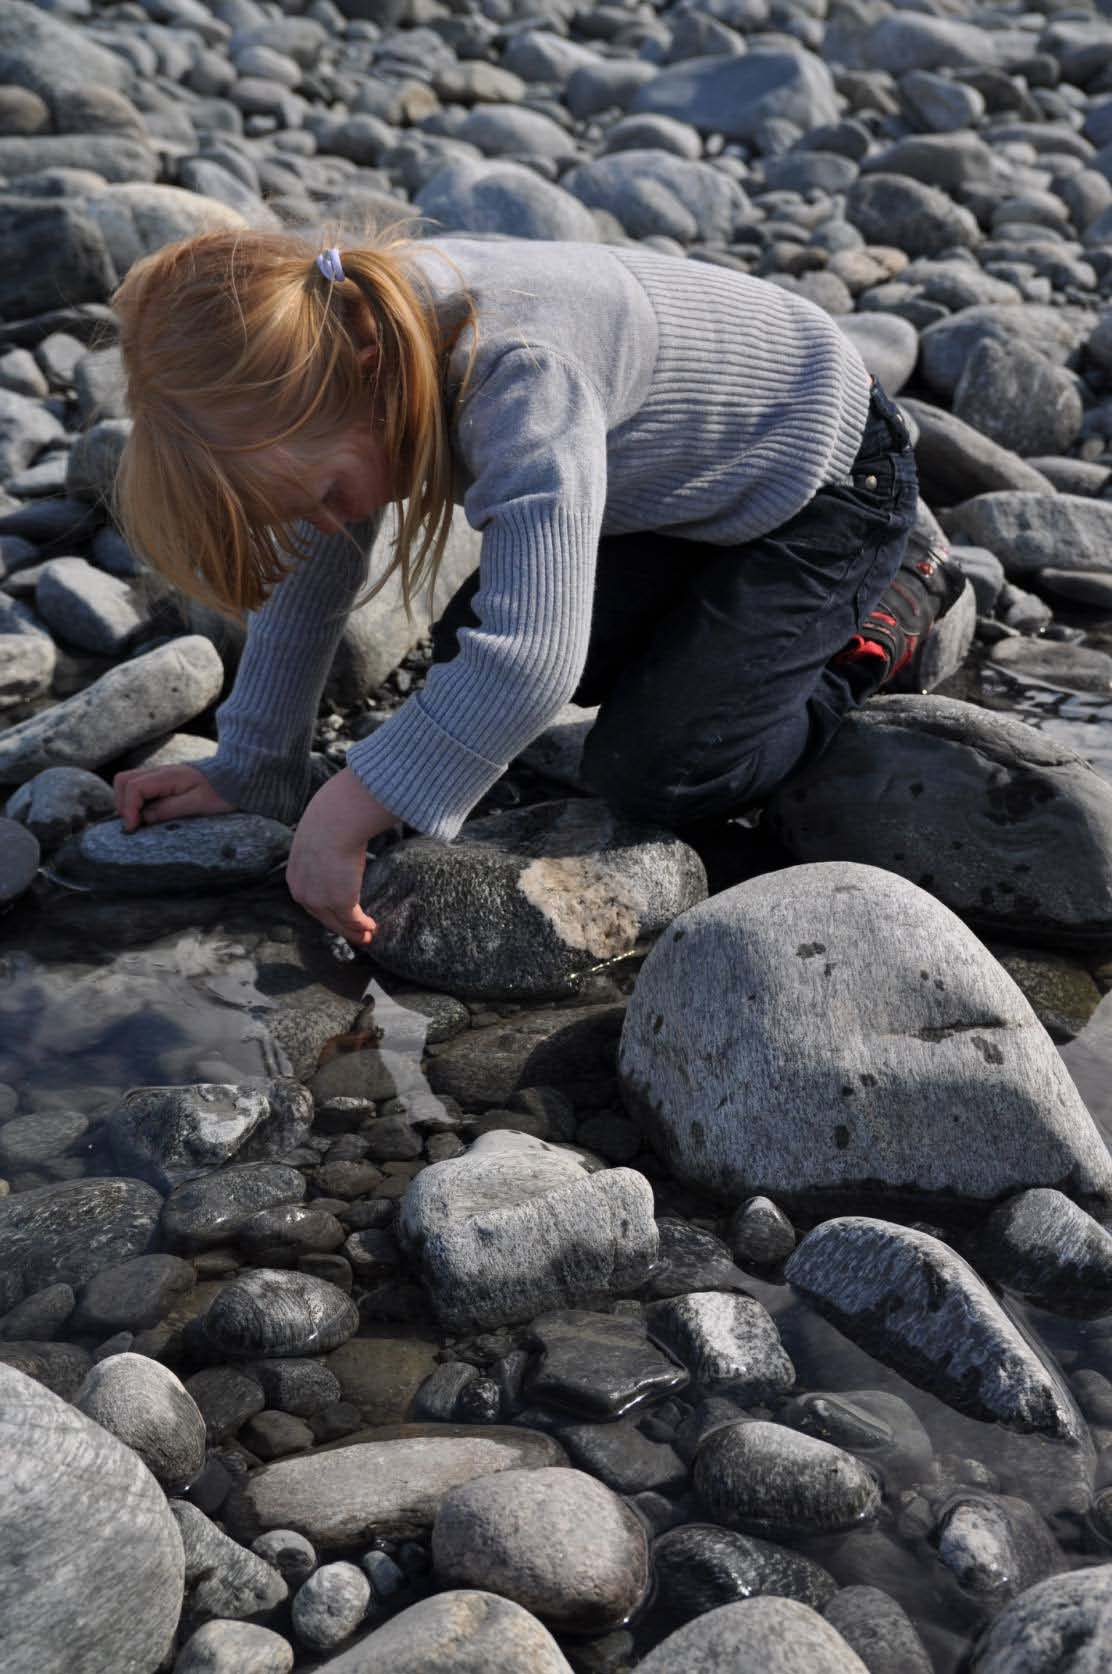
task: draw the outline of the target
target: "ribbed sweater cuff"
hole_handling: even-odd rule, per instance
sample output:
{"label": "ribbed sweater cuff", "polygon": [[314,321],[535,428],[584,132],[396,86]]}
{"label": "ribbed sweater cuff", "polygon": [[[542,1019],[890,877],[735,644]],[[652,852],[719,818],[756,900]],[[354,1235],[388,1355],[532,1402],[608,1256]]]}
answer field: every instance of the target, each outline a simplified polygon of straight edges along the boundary
{"label": "ribbed sweater cuff", "polygon": [[503,772],[505,764],[489,762],[449,735],[422,709],[419,695],[410,698],[382,729],[349,749],[347,763],[374,797],[407,824],[427,835],[450,842],[458,833],[471,809]]}
{"label": "ribbed sweater cuff", "polygon": [[291,826],[296,823],[303,810],[309,787],[310,765],[307,757],[302,768],[294,770],[288,760],[249,762],[242,751],[234,762],[218,755],[187,764],[197,767],[219,795],[243,812],[262,815]]}

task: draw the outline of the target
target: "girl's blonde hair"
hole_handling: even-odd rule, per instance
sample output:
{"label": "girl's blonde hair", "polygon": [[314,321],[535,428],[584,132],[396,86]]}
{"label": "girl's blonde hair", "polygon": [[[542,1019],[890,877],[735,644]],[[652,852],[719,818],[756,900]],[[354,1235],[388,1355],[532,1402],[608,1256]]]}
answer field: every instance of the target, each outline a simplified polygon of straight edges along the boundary
{"label": "girl's blonde hair", "polygon": [[116,518],[133,550],[180,590],[235,618],[259,607],[296,560],[311,557],[312,547],[279,506],[274,467],[261,458],[262,450],[294,440],[322,445],[351,424],[379,423],[399,525],[393,557],[367,597],[399,569],[407,609],[417,587],[435,582],[453,511],[453,468],[444,403],[447,356],[462,329],[478,327],[471,298],[442,325],[431,292],[409,255],[413,239],[391,228],[341,252],[344,282],[333,283],[317,268],[318,247],[289,232],[214,231],[166,246],[135,264],[113,297],[133,423],[116,479]]}

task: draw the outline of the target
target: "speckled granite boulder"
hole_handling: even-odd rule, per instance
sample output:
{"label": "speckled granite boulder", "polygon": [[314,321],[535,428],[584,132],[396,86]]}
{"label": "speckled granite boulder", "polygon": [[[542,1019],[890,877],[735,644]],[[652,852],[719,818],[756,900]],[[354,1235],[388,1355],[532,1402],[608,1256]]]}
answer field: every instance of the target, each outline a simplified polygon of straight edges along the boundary
{"label": "speckled granite boulder", "polygon": [[117,818],[87,827],[60,850],[57,864],[68,875],[106,890],[129,895],[188,894],[194,891],[241,885],[264,877],[285,860],[292,839],[289,827],[259,815],[237,813],[211,816],[204,819],[172,820],[126,832]]}
{"label": "speckled granite boulder", "polygon": [[442,1593],[410,1607],[353,1648],[321,1665],[320,1674],[441,1674],[571,1674],[571,1668],[548,1631],[529,1612],[510,1601],[482,1591],[461,1590]]}

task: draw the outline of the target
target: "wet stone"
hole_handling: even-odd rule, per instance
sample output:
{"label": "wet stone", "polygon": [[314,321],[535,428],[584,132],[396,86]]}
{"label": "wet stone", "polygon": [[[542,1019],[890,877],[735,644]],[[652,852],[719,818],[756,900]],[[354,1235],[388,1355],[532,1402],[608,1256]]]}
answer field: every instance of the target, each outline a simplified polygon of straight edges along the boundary
{"label": "wet stone", "polygon": [[313,1650],[328,1650],[340,1644],[353,1633],[365,1615],[371,1596],[370,1582],[362,1570],[347,1562],[335,1562],[322,1566],[301,1585],[292,1602],[291,1617],[294,1631],[301,1643]]}
{"label": "wet stone", "polygon": [[245,1272],[222,1291],[204,1315],[203,1332],[213,1347],[231,1356],[248,1358],[317,1355],[336,1348],[354,1333],[359,1323],[358,1311],[349,1297],[330,1283],[302,1273],[269,1269],[253,1269]]}
{"label": "wet stone", "polygon": [[632,1495],[652,1491],[664,1493],[682,1491],[688,1480],[687,1467],[670,1443],[651,1439],[639,1428],[636,1416],[630,1415],[614,1422],[560,1425],[556,1433],[575,1464],[596,1477],[618,1493]]}
{"label": "wet stone", "polygon": [[788,1597],[821,1611],[837,1592],[834,1578],[815,1561],[770,1542],[707,1524],[686,1524],[668,1531],[653,1544],[652,1558],[657,1590],[654,1604],[673,1625],[678,1625],[721,1605],[760,1595]]}
{"label": "wet stone", "polygon": [[124,895],[187,894],[216,886],[239,885],[263,878],[285,859],[291,839],[290,828],[257,815],[239,813],[210,816],[202,822],[172,820],[126,833],[119,819],[97,822],[69,840],[59,853],[58,863],[69,876]]}
{"label": "wet stone", "polygon": [[29,1296],[0,1319],[0,1339],[32,1342],[49,1341],[61,1334],[75,1307],[75,1294],[70,1286],[61,1283],[45,1287]]}
{"label": "wet stone", "polygon": [[91,1358],[86,1350],[76,1345],[52,1342],[32,1342],[11,1340],[0,1344],[0,1364],[22,1373],[67,1402],[73,1401],[91,1365]]}
{"label": "wet stone", "polygon": [[659,1249],[658,1258],[643,1293],[646,1298],[657,1299],[686,1295],[694,1291],[734,1291],[743,1289],[746,1283],[745,1275],[734,1264],[727,1246],[712,1233],[676,1218],[662,1217],[657,1222]]}
{"label": "wet stone", "polygon": [[159,1195],[149,1186],[132,1179],[93,1179],[58,1183],[0,1198],[0,1306],[11,1307],[27,1293],[57,1281],[78,1287],[100,1269],[144,1252],[152,1239],[162,1205]]}
{"label": "wet stone", "polygon": [[798,1674],[805,1669],[808,1674],[869,1674],[864,1664],[834,1630],[814,1610],[794,1600],[772,1597],[758,1597],[719,1607],[681,1627],[638,1664],[638,1674],[690,1674],[697,1669],[704,1674]]}
{"label": "wet stone", "polygon": [[498,1383],[491,1377],[480,1377],[467,1385],[460,1393],[455,1404],[455,1419],[459,1422],[485,1425],[496,1424],[502,1416],[502,1394]]}
{"label": "wet stone", "polygon": [[701,1393],[729,1392],[743,1405],[760,1402],[793,1386],[796,1372],[783,1347],[771,1316],[754,1298],[712,1292],[697,1292],[652,1304],[646,1312],[646,1323],[653,1337],[664,1344],[689,1372],[694,1386]]}
{"label": "wet stone", "polygon": [[315,1189],[319,1194],[346,1200],[353,1200],[372,1192],[382,1184],[383,1176],[380,1170],[368,1162],[342,1159],[328,1162],[313,1171],[312,1182]]}
{"label": "wet stone", "polygon": [[305,1451],[313,1446],[315,1438],[312,1429],[301,1419],[282,1411],[264,1411],[250,1419],[242,1428],[239,1438],[242,1445],[259,1458],[265,1461]]}
{"label": "wet stone", "polygon": [[112,1356],[92,1367],[76,1396],[76,1407],[136,1452],[157,1480],[166,1490],[177,1490],[189,1484],[200,1472],[205,1461],[206,1431],[204,1418],[186,1389],[170,1369],[142,1355],[126,1353]]}
{"label": "wet stone", "polygon": [[932,1674],[932,1661],[912,1621],[897,1601],[876,1586],[855,1585],[841,1588],[825,1607],[823,1613],[827,1621],[839,1632],[872,1674]]}
{"label": "wet stone", "polygon": [[141,1088],[129,1093],[109,1118],[108,1126],[113,1155],[117,1164],[167,1191],[186,1180],[209,1171],[239,1155],[245,1160],[266,1160],[267,1154],[282,1154],[298,1144],[312,1122],[312,1104],[308,1093],[294,1082],[272,1081],[250,1086],[205,1083],[176,1087]]}
{"label": "wet stone", "polygon": [[184,1646],[174,1664],[174,1674],[289,1674],[294,1665],[294,1650],[281,1635],[256,1624],[219,1620],[202,1624]]}
{"label": "wet stone", "polygon": [[112,1332],[125,1329],[134,1331],[154,1326],[170,1308],[193,1290],[196,1281],[193,1265],[167,1253],[136,1257],[127,1262],[102,1269],[81,1289],[73,1329],[93,1333]]}
{"label": "wet stone", "polygon": [[616,1417],[647,1400],[682,1390],[689,1381],[687,1373],[647,1340],[644,1323],[626,1317],[578,1310],[568,1310],[538,1318],[530,1328],[529,1339],[542,1355],[527,1381],[530,1400],[571,1410],[587,1417]]}
{"label": "wet stone", "polygon": [[38,870],[41,858],[39,842],[33,834],[15,820],[0,817],[0,908],[4,907],[24,893],[33,881]]}
{"label": "wet stone", "polygon": [[970,1659],[971,1674],[1054,1674],[1071,1667],[1080,1671],[1089,1665],[1096,1673],[1107,1658],[1109,1612],[1112,1607],[1112,1563],[1042,1580],[1005,1607],[977,1641]]}
{"label": "wet stone", "polygon": [[180,1185],[168,1194],[162,1211],[161,1232],[171,1248],[189,1252],[213,1248],[231,1240],[240,1224],[260,1209],[302,1202],[306,1189],[305,1177],[295,1168],[278,1164],[236,1165]]}
{"label": "wet stone", "polygon": [[44,1162],[63,1155],[79,1144],[89,1129],[88,1118],[78,1111],[40,1111],[6,1122],[0,1129],[0,1165],[13,1171],[34,1167]]}
{"label": "wet stone", "polygon": [[323,1363],[306,1359],[266,1359],[252,1362],[249,1371],[262,1387],[268,1406],[301,1418],[310,1418],[327,1406],[341,1398],[341,1387],[336,1377]]}
{"label": "wet stone", "polygon": [[343,1227],[333,1214],[313,1204],[286,1204],[257,1211],[238,1224],[235,1230],[235,1241],[252,1263],[265,1266],[293,1265],[303,1253],[328,1253],[338,1248],[346,1238]]}
{"label": "wet stone", "polygon": [[951,1572],[963,1590],[977,1598],[997,1606],[1015,1597],[1058,1567],[1059,1553],[1045,1522],[1027,1502],[1012,1497],[962,1493],[944,1509],[934,1533],[939,1559]]}
{"label": "wet stone", "polygon": [[757,1196],[749,1199],[737,1209],[730,1227],[734,1258],[740,1265],[770,1266],[786,1260],[795,1248],[796,1240],[794,1230],[787,1216],[769,1198]]}
{"label": "wet stone", "polygon": [[842,1450],[774,1423],[759,1421],[730,1424],[713,1431],[700,1446],[694,1467],[697,1492],[713,1518],[721,1524],[772,1538],[838,1532],[873,1518],[880,1507],[880,1488],[872,1471]]}
{"label": "wet stone", "polygon": [[269,1618],[288,1596],[288,1587],[280,1573],[258,1556],[229,1537],[193,1505],[181,1500],[171,1500],[170,1506],[178,1525],[185,1553],[185,1573],[188,1592],[186,1620],[192,1627],[212,1619],[250,1620],[256,1618]]}
{"label": "wet stone", "polygon": [[249,1418],[263,1409],[266,1399],[259,1381],[239,1369],[228,1365],[202,1369],[187,1380],[186,1388],[202,1413],[210,1443],[220,1443],[231,1438]]}
{"label": "wet stone", "polygon": [[1055,1189],[1043,1188],[1021,1193],[995,1209],[982,1228],[977,1247],[977,1265],[991,1278],[1054,1312],[1078,1315],[1098,1315],[1112,1311],[1112,1235],[1076,1204]]}
{"label": "wet stone", "polygon": [[299,1587],[315,1569],[317,1561],[314,1548],[304,1536],[292,1530],[272,1530],[258,1537],[252,1544],[252,1550],[283,1575],[291,1589]]}
{"label": "wet stone", "polygon": [[901,1397],[879,1390],[856,1390],[833,1393],[812,1390],[789,1398],[776,1409],[777,1421],[803,1433],[831,1443],[866,1460],[887,1479],[917,1480],[927,1469],[933,1456],[930,1438],[915,1412]]}
{"label": "wet stone", "polygon": [[424,1421],[451,1421],[455,1415],[456,1404],[464,1390],[478,1379],[478,1369],[466,1362],[454,1361],[441,1364],[421,1386],[414,1397],[412,1409],[413,1418]]}

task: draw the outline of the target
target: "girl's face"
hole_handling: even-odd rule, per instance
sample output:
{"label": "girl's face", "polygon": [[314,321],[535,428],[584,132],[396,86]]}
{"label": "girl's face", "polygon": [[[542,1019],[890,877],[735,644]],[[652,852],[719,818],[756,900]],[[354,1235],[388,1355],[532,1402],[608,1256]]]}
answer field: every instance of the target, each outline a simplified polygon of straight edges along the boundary
{"label": "girl's face", "polygon": [[380,432],[370,426],[353,426],[326,444],[277,446],[271,450],[283,514],[293,520],[305,520],[326,535],[338,532],[347,524],[365,520],[389,503],[394,496],[389,477],[388,460]]}

